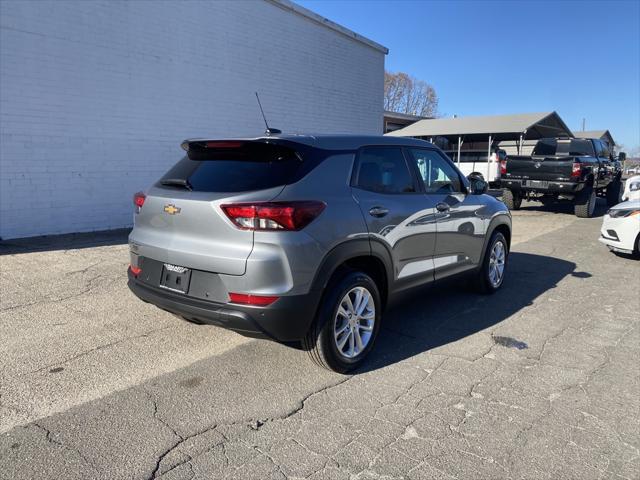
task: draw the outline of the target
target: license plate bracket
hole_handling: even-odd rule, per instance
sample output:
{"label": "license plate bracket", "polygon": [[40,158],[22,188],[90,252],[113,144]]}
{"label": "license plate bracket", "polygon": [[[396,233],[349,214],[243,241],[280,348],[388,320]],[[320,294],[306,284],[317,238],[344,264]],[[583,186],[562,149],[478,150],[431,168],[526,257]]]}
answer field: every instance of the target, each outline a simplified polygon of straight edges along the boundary
{"label": "license plate bracket", "polygon": [[177,292],[186,294],[189,289],[191,274],[191,269],[187,269],[189,268],[163,263],[162,273],[159,286],[166,289]]}

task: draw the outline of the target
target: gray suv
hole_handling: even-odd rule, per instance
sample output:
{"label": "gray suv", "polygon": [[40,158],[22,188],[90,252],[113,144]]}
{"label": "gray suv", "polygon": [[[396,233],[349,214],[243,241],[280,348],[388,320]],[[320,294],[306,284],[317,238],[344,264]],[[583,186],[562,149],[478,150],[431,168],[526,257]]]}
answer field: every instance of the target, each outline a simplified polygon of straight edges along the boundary
{"label": "gray suv", "polygon": [[187,154],[146,192],[134,195],[135,219],[130,238],[129,288],[141,299],[193,322],[219,325],[248,336],[269,338],[282,342],[300,342],[317,364],[343,373],[359,366],[372,348],[381,325],[382,313],[391,298],[401,292],[460,274],[471,274],[480,291],[491,294],[502,286],[511,238],[511,216],[504,204],[485,193],[488,185],[480,178],[465,178],[441,150],[422,140],[377,136],[310,136],[280,135],[238,140],[187,140],[181,145]]}

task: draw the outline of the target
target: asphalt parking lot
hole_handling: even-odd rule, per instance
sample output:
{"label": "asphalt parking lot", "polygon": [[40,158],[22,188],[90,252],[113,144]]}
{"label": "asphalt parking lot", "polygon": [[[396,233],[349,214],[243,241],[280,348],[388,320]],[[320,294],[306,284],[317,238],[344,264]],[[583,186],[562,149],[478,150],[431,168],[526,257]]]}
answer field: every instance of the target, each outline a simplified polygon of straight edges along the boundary
{"label": "asphalt parking lot", "polygon": [[527,204],[514,215],[514,236],[506,283],[498,294],[485,298],[462,288],[435,289],[410,299],[388,312],[374,356],[362,371],[347,377],[318,369],[298,350],[266,341],[252,340],[215,327],[193,325],[136,299],[126,288],[127,245],[124,233],[56,239],[35,245],[19,242],[0,247],[0,479],[83,479],[300,478],[323,479],[430,478],[640,479],[640,261],[613,255],[597,241],[601,218],[577,219],[562,205],[547,210]]}

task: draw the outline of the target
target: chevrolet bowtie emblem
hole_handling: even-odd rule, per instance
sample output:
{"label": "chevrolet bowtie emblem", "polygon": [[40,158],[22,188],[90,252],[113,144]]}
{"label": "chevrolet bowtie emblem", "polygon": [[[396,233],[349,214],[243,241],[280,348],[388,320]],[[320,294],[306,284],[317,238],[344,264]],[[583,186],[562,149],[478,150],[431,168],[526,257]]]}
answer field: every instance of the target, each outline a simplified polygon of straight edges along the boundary
{"label": "chevrolet bowtie emblem", "polygon": [[168,204],[164,206],[164,212],[169,213],[167,214],[174,215],[180,213],[181,209],[181,208],[175,206],[175,205],[172,204]]}

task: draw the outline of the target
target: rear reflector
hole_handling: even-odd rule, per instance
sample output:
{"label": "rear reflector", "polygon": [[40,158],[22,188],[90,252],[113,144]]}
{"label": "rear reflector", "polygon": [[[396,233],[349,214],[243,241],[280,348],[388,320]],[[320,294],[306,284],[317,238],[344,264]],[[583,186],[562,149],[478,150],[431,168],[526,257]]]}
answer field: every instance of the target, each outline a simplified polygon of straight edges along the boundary
{"label": "rear reflector", "polygon": [[221,205],[222,209],[231,221],[238,227],[245,230],[279,230],[292,231],[301,230],[317,217],[325,209],[326,203],[314,201],[299,201],[297,202],[274,202],[233,204]]}
{"label": "rear reflector", "polygon": [[138,211],[143,205],[145,201],[146,197],[145,193],[143,192],[138,192],[134,194],[133,201],[134,205],[136,206]]}
{"label": "rear reflector", "polygon": [[229,293],[229,298],[231,303],[250,305],[261,306],[267,306],[271,304],[276,301],[280,297],[276,296],[269,296],[255,295],[236,293]]}
{"label": "rear reflector", "polygon": [[136,267],[132,265],[130,265],[130,269],[132,274],[137,277],[142,271],[142,269],[138,267]]}

